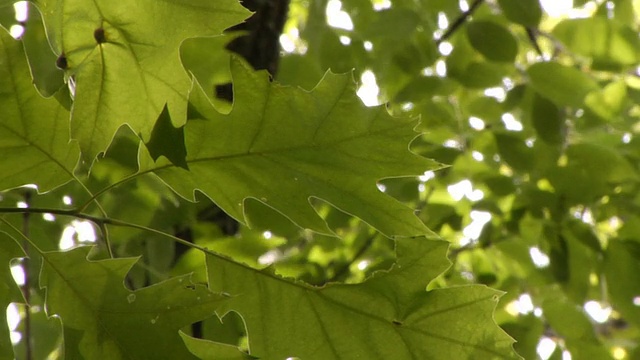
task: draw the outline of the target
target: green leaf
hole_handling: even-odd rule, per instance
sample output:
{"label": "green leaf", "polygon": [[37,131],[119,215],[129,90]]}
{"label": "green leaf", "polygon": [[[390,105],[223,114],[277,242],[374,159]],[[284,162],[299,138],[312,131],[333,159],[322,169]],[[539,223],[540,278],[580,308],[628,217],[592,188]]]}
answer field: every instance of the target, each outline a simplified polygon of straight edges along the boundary
{"label": "green leaf", "polygon": [[64,80],[64,74],[62,70],[56,67],[56,56],[52,51],[46,33],[40,12],[33,4],[28,3],[28,18],[24,25],[25,29],[22,39],[33,78],[33,82],[41,94],[46,97],[52,96],[65,85]]}
{"label": "green leaf", "polygon": [[184,137],[184,127],[175,128],[172,126],[171,121],[166,105],[157,121],[151,134],[151,139],[146,145],[152,158],[156,161],[160,156],[164,156],[176,166],[181,167],[188,170],[188,166],[186,162],[187,151],[185,146]]}
{"label": "green leaf", "polygon": [[18,258],[25,257],[26,255],[23,250],[13,238],[0,230],[0,309],[3,311],[0,311],[0,359],[13,359],[14,355],[12,349],[12,344],[10,338],[9,330],[7,326],[6,310],[8,305],[13,302],[18,303],[25,303],[25,300],[20,289],[14,280],[10,270],[10,266],[11,260]]}
{"label": "green leaf", "polygon": [[225,298],[214,294],[201,285],[193,285],[187,276],[177,277],[152,286],[135,291],[125,289],[123,282],[127,273],[135,263],[137,259],[121,259],[94,261],[86,260],[89,247],[82,247],[66,252],[49,252],[43,254],[44,260],[39,284],[47,290],[46,307],[49,316],[60,315],[65,328],[65,338],[71,333],[78,337],[78,348],[64,346],[68,356],[95,359],[169,358],[184,359],[194,358],[188,350],[178,332],[180,328],[212,315]]}
{"label": "green leaf", "polygon": [[592,59],[594,68],[604,70],[616,70],[622,67],[636,65],[640,60],[640,40],[637,36],[636,31],[629,27],[604,17],[594,17],[582,19],[567,19],[558,24],[553,30],[553,34],[569,48],[572,52]]}
{"label": "green leaf", "polygon": [[531,80],[531,86],[543,96],[561,106],[570,106],[579,107],[583,105],[583,101],[589,92],[599,89],[597,83],[588,75],[580,70],[553,62],[541,62],[530,66],[527,72]]}
{"label": "green leaf", "polygon": [[235,59],[232,65],[235,92],[233,110],[227,115],[216,112],[201,91],[194,90],[191,97],[190,119],[185,127],[188,171],[160,162],[153,164],[143,159],[142,172],[153,171],[184,197],[193,199],[194,190],[200,190],[235,219],[244,221],[244,199],[254,198],[283,213],[299,226],[326,233],[331,232],[309,204],[310,198],[316,197],[328,202],[342,210],[359,217],[388,236],[397,235],[413,236],[430,233],[410,209],[376,189],[376,181],[386,177],[417,175],[439,167],[436,163],[408,152],[408,145],[417,134],[413,130],[415,120],[392,118],[383,107],[366,108],[355,94],[355,86],[350,75],[327,74],[321,83],[311,92],[270,83],[266,72],[254,72]]}
{"label": "green leaf", "polygon": [[172,117],[177,124],[182,123],[186,107],[186,96],[189,89],[190,81],[180,62],[179,49],[180,43],[187,38],[197,36],[218,35],[226,28],[243,20],[250,13],[233,0],[224,0],[213,2],[202,0],[171,0],[161,1],[149,0],[121,3],[101,3],[77,0],[37,1],[44,15],[47,32],[57,54],[65,54],[68,74],[75,78],[75,98],[71,126],[72,137],[78,140],[85,160],[90,163],[98,153],[105,151],[119,127],[126,124],[147,139],[160,112],[167,102]]}
{"label": "green leaf", "polygon": [[627,99],[627,87],[624,80],[620,80],[609,83],[600,91],[594,91],[588,94],[585,99],[585,103],[588,107],[591,110],[606,121],[613,121],[617,120],[617,116],[620,114]]}
{"label": "green leaf", "polygon": [[542,11],[539,0],[497,0],[504,14],[510,21],[529,27],[534,27],[538,25],[542,16]]}
{"label": "green leaf", "polygon": [[564,119],[562,115],[561,110],[557,105],[536,93],[534,96],[531,108],[531,116],[532,124],[538,135],[542,140],[550,144],[561,144],[564,139],[564,134],[565,128]]}
{"label": "green leaf", "polygon": [[243,360],[258,359],[241,351],[236,347],[230,345],[192,337],[180,332],[180,335],[184,341],[189,350],[200,359],[207,360]]}
{"label": "green leaf", "polygon": [[[0,107],[2,113],[0,117],[0,150],[2,157],[0,164],[0,190],[11,188],[28,184],[37,184],[39,192],[45,192],[65,183],[73,178],[73,170],[79,157],[79,153],[75,143],[69,143],[69,111],[56,99],[43,99],[33,86],[24,52],[20,42],[15,40],[5,31],[0,28],[0,80]],[[57,95],[62,99],[66,94],[62,92]]]}
{"label": "green leaf", "polygon": [[637,274],[640,273],[640,244],[636,241],[626,241],[616,240],[610,242],[605,254],[604,273],[607,279],[611,279],[608,283],[608,289],[611,302],[615,309],[621,313],[624,319],[640,327],[640,307],[636,305],[640,291],[640,284],[637,280]]}
{"label": "green leaf", "polygon": [[488,60],[498,62],[513,62],[518,52],[518,45],[516,40],[509,30],[493,22],[487,21],[473,21],[467,25],[467,35],[472,46]]}
{"label": "green leaf", "polygon": [[[511,349],[512,340],[497,327],[490,315],[499,297],[498,292],[482,286],[473,286],[425,291],[427,284],[449,266],[445,256],[448,243],[421,238],[399,239],[397,245],[397,264],[389,271],[377,272],[362,284],[352,285],[329,285],[317,289],[303,283],[281,278],[268,269],[258,271],[217,256],[207,256],[207,266],[211,290],[229,293],[233,295],[225,308],[241,313],[246,322],[251,352],[255,356],[271,359],[293,357],[327,359],[360,357],[370,359],[407,359],[518,358]],[[469,317],[474,319],[474,326],[469,326]]]}
{"label": "green leaf", "polygon": [[599,341],[595,334],[594,329],[586,314],[579,307],[563,298],[554,297],[552,300],[546,300],[542,307],[545,317],[553,328],[560,335],[564,338],[568,349],[574,357],[582,359],[604,359],[608,360],[613,358],[608,351]]}

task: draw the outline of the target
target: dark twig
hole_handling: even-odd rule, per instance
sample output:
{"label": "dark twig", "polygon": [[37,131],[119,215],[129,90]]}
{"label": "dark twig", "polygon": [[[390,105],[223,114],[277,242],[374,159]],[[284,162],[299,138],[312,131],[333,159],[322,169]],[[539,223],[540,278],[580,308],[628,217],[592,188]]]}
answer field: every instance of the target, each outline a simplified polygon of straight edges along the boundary
{"label": "dark twig", "polygon": [[466,22],[466,21],[476,10],[485,0],[475,0],[470,6],[468,10],[462,13],[450,26],[443,34],[441,37],[436,40],[436,45],[438,45],[452,36],[455,31],[457,31],[460,26]]}
{"label": "dark twig", "polygon": [[536,30],[530,27],[526,27],[526,31],[528,38],[538,55],[544,58],[544,54],[539,46],[538,42],[537,41],[537,35]]}

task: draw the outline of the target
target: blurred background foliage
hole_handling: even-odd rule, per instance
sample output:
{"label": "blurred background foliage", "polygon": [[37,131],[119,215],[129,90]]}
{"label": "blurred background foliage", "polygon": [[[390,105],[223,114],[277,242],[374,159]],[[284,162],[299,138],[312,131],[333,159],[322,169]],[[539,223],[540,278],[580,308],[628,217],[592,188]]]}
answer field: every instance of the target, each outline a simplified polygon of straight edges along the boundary
{"label": "blurred background foliage", "polygon": [[[367,105],[383,104],[393,115],[420,117],[419,133],[411,147],[414,152],[451,166],[416,178],[380,179],[379,189],[411,207],[432,230],[451,243],[451,269],[431,284],[430,288],[479,283],[504,291],[494,320],[517,341],[515,350],[526,359],[640,359],[640,179],[638,169],[640,157],[640,40],[638,36],[640,0],[589,1],[483,0],[291,0],[280,43],[280,58],[275,81],[311,90],[329,68],[334,73],[352,72],[360,87],[359,94]],[[359,283],[376,270],[388,269],[394,261],[393,242],[360,221],[318,200],[314,206],[340,238],[325,236],[298,229],[283,216],[258,201],[249,201],[246,211],[251,228],[233,222],[203,196],[195,206],[175,195],[153,176],[115,188],[101,199],[110,216],[162,230],[261,268],[273,263],[279,273],[317,285],[335,282]],[[110,227],[117,256],[142,256],[127,279],[128,287],[139,288],[181,274],[195,272],[194,281],[205,281],[204,255],[150,235]],[[222,111],[229,111],[230,104],[216,96],[215,88],[229,82],[228,59],[219,50],[240,34],[231,32],[227,37],[187,40],[182,47],[183,64],[198,78]],[[43,250],[62,249],[97,240],[90,224],[57,216],[31,217],[32,236]],[[88,181],[97,189],[136,171],[137,139],[121,130],[105,157],[94,166]],[[18,201],[43,207],[68,207],[88,200],[73,182],[42,198],[24,188],[0,194],[0,206],[14,206]],[[17,31],[22,27],[27,52],[38,53],[47,43],[37,11],[31,6],[28,18],[17,22],[12,6],[0,11],[0,23]],[[214,318],[192,326],[189,333],[228,343],[244,343],[242,320],[232,312],[223,323]],[[30,64],[40,93],[53,94],[56,75],[63,85],[62,73],[43,64]],[[31,325],[34,332],[60,333],[59,325],[35,306]],[[61,345],[59,336],[38,337],[37,358],[45,358]],[[204,56],[220,66],[198,69],[195,64]],[[9,322],[16,339],[26,324],[14,319]],[[38,272],[25,268],[26,282],[34,283]],[[31,303],[42,302],[42,291],[34,288]],[[24,307],[11,305],[10,311],[24,314]],[[55,59],[33,56],[51,65]],[[16,345],[18,359],[24,349]]]}

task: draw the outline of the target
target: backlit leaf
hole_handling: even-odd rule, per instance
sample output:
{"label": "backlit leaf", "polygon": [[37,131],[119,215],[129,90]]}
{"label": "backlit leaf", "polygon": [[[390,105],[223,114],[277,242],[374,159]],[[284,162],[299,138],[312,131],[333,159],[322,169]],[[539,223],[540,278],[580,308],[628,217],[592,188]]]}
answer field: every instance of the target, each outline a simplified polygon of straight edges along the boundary
{"label": "backlit leaf", "polygon": [[599,88],[596,82],[587,74],[575,68],[566,66],[555,62],[541,62],[530,66],[527,72],[531,80],[531,85],[543,96],[557,104],[563,106],[567,105],[578,107],[582,106],[585,98],[588,93]]}
{"label": "backlit leaf", "polygon": [[41,0],[36,3],[42,10],[49,37],[57,54],[65,54],[67,66],[67,73],[75,78],[75,101],[73,109],[71,128],[73,138],[78,140],[85,160],[92,161],[97,154],[106,150],[116,131],[121,125],[126,124],[146,139],[149,135],[158,116],[167,102],[175,123],[183,123],[186,106],[186,99],[190,84],[189,79],[180,62],[179,45],[186,38],[197,36],[218,35],[226,28],[246,18],[249,13],[234,0],[222,0],[213,2],[202,0],[171,0],[161,1],[149,0],[116,3],[108,1],[56,0]]}
{"label": "backlit leaf", "polygon": [[408,145],[417,134],[412,130],[416,123],[413,119],[392,118],[383,108],[366,108],[355,95],[355,85],[349,75],[327,74],[321,83],[311,92],[269,83],[266,72],[254,72],[235,59],[231,64],[234,81],[234,108],[228,116],[216,112],[201,91],[194,90],[191,99],[190,119],[185,127],[188,171],[161,163],[143,165],[142,172],[153,171],[184,197],[193,198],[194,190],[200,190],[235,219],[244,221],[243,203],[246,198],[254,198],[283,213],[299,226],[327,233],[329,229],[309,204],[310,198],[316,197],[360,218],[387,235],[418,235],[430,232],[408,208],[376,189],[376,181],[386,177],[417,175],[440,166],[436,163],[408,152]]}
{"label": "backlit leaf", "polygon": [[[45,99],[41,97],[33,86],[28,66],[21,43],[15,40],[4,30],[0,28],[0,92],[0,151],[2,159],[0,163],[0,190],[30,184],[36,184],[42,193],[65,183],[73,178],[73,171],[79,156],[76,144],[69,142],[69,112],[56,98]],[[57,95],[62,100],[67,96],[64,91]]]}
{"label": "backlit leaf", "polygon": [[66,252],[45,252],[40,282],[47,292],[46,308],[48,316],[57,315],[61,317],[65,330],[65,339],[72,332],[78,337],[78,348],[65,346],[68,357],[80,357],[94,359],[120,359],[165,358],[184,359],[195,358],[187,349],[178,332],[184,326],[214,315],[216,309],[226,298],[209,292],[204,286],[191,284],[188,276],[176,277],[158,284],[135,291],[126,290],[123,280],[137,259],[123,259],[92,261],[86,259],[89,248],[82,247]]}
{"label": "backlit leaf", "polygon": [[[371,359],[461,359],[465,358],[504,359],[518,359],[511,347],[512,340],[494,324],[490,314],[498,299],[498,292],[482,286],[463,287],[425,291],[427,284],[448,266],[445,258],[446,242],[429,240],[423,237],[397,240],[397,264],[389,271],[378,272],[363,283],[355,285],[327,285],[321,288],[314,288],[303,283],[281,278],[268,269],[258,271],[216,256],[207,256],[207,265],[211,290],[232,294],[226,309],[240,312],[246,322],[251,354],[268,359],[295,357],[303,358],[334,359],[360,357]],[[469,326],[469,316],[473,316],[474,326]]]}

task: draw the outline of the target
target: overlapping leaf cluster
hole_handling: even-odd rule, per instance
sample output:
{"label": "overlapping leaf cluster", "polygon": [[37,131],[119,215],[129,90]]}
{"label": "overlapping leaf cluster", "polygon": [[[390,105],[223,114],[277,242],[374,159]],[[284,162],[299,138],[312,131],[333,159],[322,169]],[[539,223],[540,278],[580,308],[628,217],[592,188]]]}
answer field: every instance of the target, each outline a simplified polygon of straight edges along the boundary
{"label": "overlapping leaf cluster", "polygon": [[[103,1],[43,0],[30,5],[24,35],[18,41],[9,35],[11,2],[0,2],[0,141],[0,250],[1,304],[29,302],[14,333],[23,337],[11,347],[6,326],[0,334],[0,358],[32,356],[82,358],[286,358],[416,358],[516,358],[511,339],[491,318],[500,293],[480,285],[426,290],[428,285],[448,267],[445,242],[437,240],[411,208],[382,192],[385,178],[413,178],[441,167],[439,163],[408,151],[418,122],[415,116],[392,117],[384,107],[368,108],[359,101],[351,74],[327,73],[312,91],[281,85],[224,53],[222,38],[212,38],[250,14],[235,1],[142,1],[118,4]],[[219,70],[229,68],[234,87],[234,104],[226,115],[214,107],[202,76]],[[92,222],[99,245],[62,251],[63,247],[83,242],[83,233],[67,236],[84,223]],[[188,45],[191,37],[213,46],[215,59],[197,58],[198,49]],[[405,53],[396,59],[403,70],[408,58],[428,37],[414,33],[415,44],[399,49]],[[21,294],[10,274],[10,266],[20,263],[26,275]],[[241,223],[235,231],[216,221],[223,212]],[[372,34],[389,13],[369,23]],[[393,43],[382,39],[391,56],[397,56]],[[436,56],[431,47],[423,58]]]}
{"label": "overlapping leaf cluster", "polygon": [[[525,359],[537,358],[537,345],[542,337],[554,339],[557,345],[549,358],[561,358],[564,351],[579,359],[635,358],[639,355],[638,316],[640,311],[637,286],[638,242],[638,97],[640,86],[637,75],[640,47],[637,30],[640,9],[635,1],[573,1],[573,8],[561,15],[546,13],[538,0],[508,1],[451,1],[393,1],[390,8],[376,11],[366,2],[343,2],[341,10],[352,16],[353,29],[327,28],[318,33],[321,6],[310,8],[309,18],[297,17],[304,54],[294,54],[283,60],[282,80],[304,86],[314,74],[299,70],[306,61],[341,68],[355,63],[360,70],[371,68],[381,89],[381,101],[389,101],[398,113],[422,115],[422,128],[428,131],[413,148],[421,154],[453,166],[420,184],[421,192],[403,182],[387,183],[386,191],[417,205],[428,226],[446,239],[460,239],[460,248],[453,251],[456,263],[447,280],[449,284],[483,283],[507,292],[497,312],[497,320],[517,341],[515,348]],[[471,234],[480,216],[490,217],[476,240]],[[391,32],[371,32],[368,25],[376,24],[383,18]],[[471,188],[452,197],[448,190],[466,186]],[[603,308],[601,315],[590,316],[586,309]],[[432,33],[437,40],[438,46],[429,41]]]}

